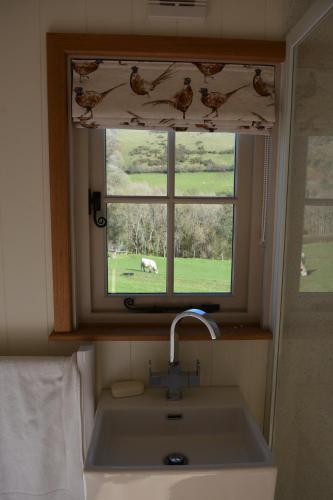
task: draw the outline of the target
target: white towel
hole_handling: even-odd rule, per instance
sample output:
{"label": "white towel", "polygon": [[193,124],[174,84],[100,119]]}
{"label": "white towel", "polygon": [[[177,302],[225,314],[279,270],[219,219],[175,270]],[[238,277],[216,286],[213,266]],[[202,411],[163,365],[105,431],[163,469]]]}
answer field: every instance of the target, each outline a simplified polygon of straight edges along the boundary
{"label": "white towel", "polygon": [[84,500],[82,445],[80,403],[80,380],[75,356],[70,357],[0,357],[0,500]]}

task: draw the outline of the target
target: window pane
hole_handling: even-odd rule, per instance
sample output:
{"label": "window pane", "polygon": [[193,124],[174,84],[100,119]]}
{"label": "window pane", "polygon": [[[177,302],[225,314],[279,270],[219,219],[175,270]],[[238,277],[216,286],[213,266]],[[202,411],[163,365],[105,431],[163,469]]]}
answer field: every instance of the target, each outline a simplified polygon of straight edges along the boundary
{"label": "window pane", "polygon": [[302,247],[300,292],[333,292],[333,207],[306,206],[305,210],[303,243]]}
{"label": "window pane", "polygon": [[327,136],[323,136],[317,137],[313,136],[308,138],[307,165],[306,196],[309,198],[332,198],[333,192],[333,137]]}
{"label": "window pane", "polygon": [[166,206],[161,204],[108,204],[107,209],[108,223],[107,227],[108,293],[166,293],[166,258],[167,240],[166,236],[167,230],[167,215]]}
{"label": "window pane", "polygon": [[175,192],[176,196],[234,196],[235,155],[235,134],[228,133],[176,132],[176,159]]}
{"label": "window pane", "polygon": [[206,205],[178,204],[175,210],[175,250],[174,273],[174,292],[204,293],[221,292],[232,292],[232,251],[233,229],[233,205]]}
{"label": "window pane", "polygon": [[136,130],[108,129],[106,132],[106,173],[107,195],[127,195],[131,196],[146,195],[151,196],[166,195],[167,187],[167,132],[146,131]]}

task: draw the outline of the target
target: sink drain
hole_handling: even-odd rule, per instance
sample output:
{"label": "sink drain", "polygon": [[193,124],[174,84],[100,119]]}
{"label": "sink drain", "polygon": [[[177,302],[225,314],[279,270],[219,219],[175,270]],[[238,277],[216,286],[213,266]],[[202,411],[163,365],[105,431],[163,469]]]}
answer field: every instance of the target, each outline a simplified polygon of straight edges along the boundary
{"label": "sink drain", "polygon": [[188,459],[185,455],[181,453],[175,452],[176,453],[171,453],[166,456],[164,460],[164,464],[167,465],[187,465],[188,463]]}

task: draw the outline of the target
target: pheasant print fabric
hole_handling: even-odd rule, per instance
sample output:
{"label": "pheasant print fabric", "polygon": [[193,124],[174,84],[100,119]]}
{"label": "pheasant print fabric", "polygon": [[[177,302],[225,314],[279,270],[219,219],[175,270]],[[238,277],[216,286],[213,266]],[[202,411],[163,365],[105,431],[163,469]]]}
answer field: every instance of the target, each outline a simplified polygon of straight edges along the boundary
{"label": "pheasant print fabric", "polygon": [[185,131],[218,131],[269,135],[275,122],[275,66],[267,66],[215,63],[195,63],[90,59],[80,60],[74,59],[72,63],[72,117],[76,126],[87,128],[125,128]]}

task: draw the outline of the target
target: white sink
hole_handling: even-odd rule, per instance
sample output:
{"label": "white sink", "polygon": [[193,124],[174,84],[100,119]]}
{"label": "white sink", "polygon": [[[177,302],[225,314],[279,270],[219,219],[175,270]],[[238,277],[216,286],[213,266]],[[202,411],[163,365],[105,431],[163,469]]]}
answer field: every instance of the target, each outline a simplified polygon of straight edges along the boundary
{"label": "white sink", "polygon": [[[209,494],[209,500],[273,500],[276,476],[276,469],[270,452],[253,418],[249,413],[237,388],[233,387],[215,388],[193,388],[185,390],[182,401],[169,401],[165,399],[165,391],[158,389],[147,389],[145,394],[134,398],[113,399],[109,391],[104,391],[98,405],[94,429],[85,467],[85,477],[87,492],[87,500],[170,500],[201,500]],[[185,457],[185,465],[166,465],[166,456]]]}

